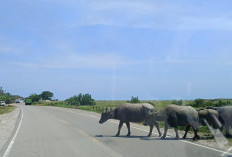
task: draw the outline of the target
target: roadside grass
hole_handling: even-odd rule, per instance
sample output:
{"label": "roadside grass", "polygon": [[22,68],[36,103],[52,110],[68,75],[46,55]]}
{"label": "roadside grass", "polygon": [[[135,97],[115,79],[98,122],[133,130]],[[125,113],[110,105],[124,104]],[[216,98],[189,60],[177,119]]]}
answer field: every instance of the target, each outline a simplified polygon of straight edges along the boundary
{"label": "roadside grass", "polygon": [[231,138],[227,138],[229,146],[230,145],[232,145],[232,139]]}
{"label": "roadside grass", "polygon": [[3,114],[11,112],[17,107],[13,106],[0,106],[0,114]]}
{"label": "roadside grass", "polygon": [[77,107],[72,105],[68,105],[68,104],[62,101],[53,101],[49,102],[44,101],[40,102],[33,102],[32,105],[43,106],[53,106],[67,108],[77,108]]}

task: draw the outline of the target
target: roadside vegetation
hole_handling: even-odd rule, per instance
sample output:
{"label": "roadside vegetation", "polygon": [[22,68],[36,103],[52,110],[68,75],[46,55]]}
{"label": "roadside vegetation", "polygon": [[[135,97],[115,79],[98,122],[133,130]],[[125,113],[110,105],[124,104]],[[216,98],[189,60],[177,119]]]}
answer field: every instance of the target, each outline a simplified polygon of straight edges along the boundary
{"label": "roadside vegetation", "polygon": [[141,100],[140,101],[138,97],[131,97],[131,100],[97,100],[97,101],[93,99],[92,98],[90,94],[79,94],[69,98],[64,101],[48,101],[50,102],[42,101],[38,101],[40,102],[34,101],[33,104],[35,105],[56,106],[60,107],[75,108],[102,113],[105,109],[106,108],[111,108],[113,109],[119,106],[120,104],[125,103],[149,103],[155,107],[156,111],[159,111],[166,107],[169,104],[174,104],[182,106],[191,106],[195,108],[196,109],[200,109],[205,108],[209,106],[218,107],[232,105],[232,99],[206,99],[186,100]]}
{"label": "roadside vegetation", "polygon": [[34,94],[32,94],[28,97],[27,98],[32,100],[32,102],[37,102],[43,100],[52,100],[52,98],[54,95],[52,92],[48,91],[44,91],[40,94],[32,93]]}
{"label": "roadside vegetation", "polygon": [[15,106],[0,106],[0,114],[3,114],[11,112],[15,109]]}
{"label": "roadside vegetation", "polygon": [[7,92],[0,86],[0,101],[4,101],[6,104],[15,103],[13,102],[17,99],[21,99],[23,98],[17,95],[12,95],[11,93]]}

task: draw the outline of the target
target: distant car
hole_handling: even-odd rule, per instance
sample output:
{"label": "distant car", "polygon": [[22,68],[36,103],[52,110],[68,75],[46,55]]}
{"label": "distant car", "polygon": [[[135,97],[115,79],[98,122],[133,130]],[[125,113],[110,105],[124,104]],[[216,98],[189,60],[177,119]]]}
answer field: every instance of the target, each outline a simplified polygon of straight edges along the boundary
{"label": "distant car", "polygon": [[15,103],[20,103],[20,101],[21,100],[17,99],[16,98]]}
{"label": "distant car", "polygon": [[0,101],[0,106],[6,106],[6,105],[5,101]]}
{"label": "distant car", "polygon": [[25,101],[25,105],[31,105],[32,103],[32,99],[26,98]]}

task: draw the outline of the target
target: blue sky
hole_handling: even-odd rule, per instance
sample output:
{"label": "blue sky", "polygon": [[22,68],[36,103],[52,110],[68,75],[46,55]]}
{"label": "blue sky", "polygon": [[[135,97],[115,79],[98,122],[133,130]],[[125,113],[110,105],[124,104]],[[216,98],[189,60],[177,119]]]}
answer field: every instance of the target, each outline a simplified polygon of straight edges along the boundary
{"label": "blue sky", "polygon": [[45,90],[52,91],[57,99],[65,99],[80,93],[89,93],[97,100],[128,100],[132,96],[137,96],[141,99],[184,99],[207,98],[231,98],[232,76],[232,1],[204,0],[192,0],[188,1],[174,0],[167,1],[163,0],[146,0],[142,1],[136,0],[53,0],[9,0],[0,2],[0,85],[7,91],[13,94],[18,94],[25,97],[33,93],[39,94]]}

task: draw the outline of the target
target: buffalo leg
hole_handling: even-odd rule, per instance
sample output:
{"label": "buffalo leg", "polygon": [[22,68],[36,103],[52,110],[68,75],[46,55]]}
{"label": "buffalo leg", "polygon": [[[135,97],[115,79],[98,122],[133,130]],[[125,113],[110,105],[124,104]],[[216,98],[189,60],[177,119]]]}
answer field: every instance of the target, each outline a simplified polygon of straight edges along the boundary
{"label": "buffalo leg", "polygon": [[155,125],[151,124],[150,127],[150,131],[148,135],[146,136],[149,137],[150,137],[152,133],[153,127]]}
{"label": "buffalo leg", "polygon": [[154,124],[156,127],[159,134],[159,138],[161,135],[161,134],[159,126],[157,122],[155,120]]}
{"label": "buffalo leg", "polygon": [[186,128],[185,133],[183,137],[183,139],[185,139],[190,128],[190,126],[189,124]]}
{"label": "buffalo leg", "polygon": [[197,140],[201,138],[197,135],[198,129],[194,128],[193,127],[194,133],[194,135],[193,140]]}
{"label": "buffalo leg", "polygon": [[229,126],[226,122],[225,127],[226,133],[226,137],[232,137],[232,136],[229,131],[230,125]]}
{"label": "buffalo leg", "polygon": [[129,137],[131,133],[130,130],[130,123],[128,122],[126,122],[127,127],[128,131],[127,137],[128,135]]}
{"label": "buffalo leg", "polygon": [[120,135],[120,131],[123,124],[123,122],[121,120],[118,127],[118,131],[116,135],[117,136],[119,136]]}
{"label": "buffalo leg", "polygon": [[165,127],[163,137],[162,135],[161,139],[165,139],[167,132],[168,128],[168,124],[166,120],[165,122]]}
{"label": "buffalo leg", "polygon": [[176,127],[175,125],[174,130],[176,134],[176,139],[179,139],[179,136],[177,126]]}

